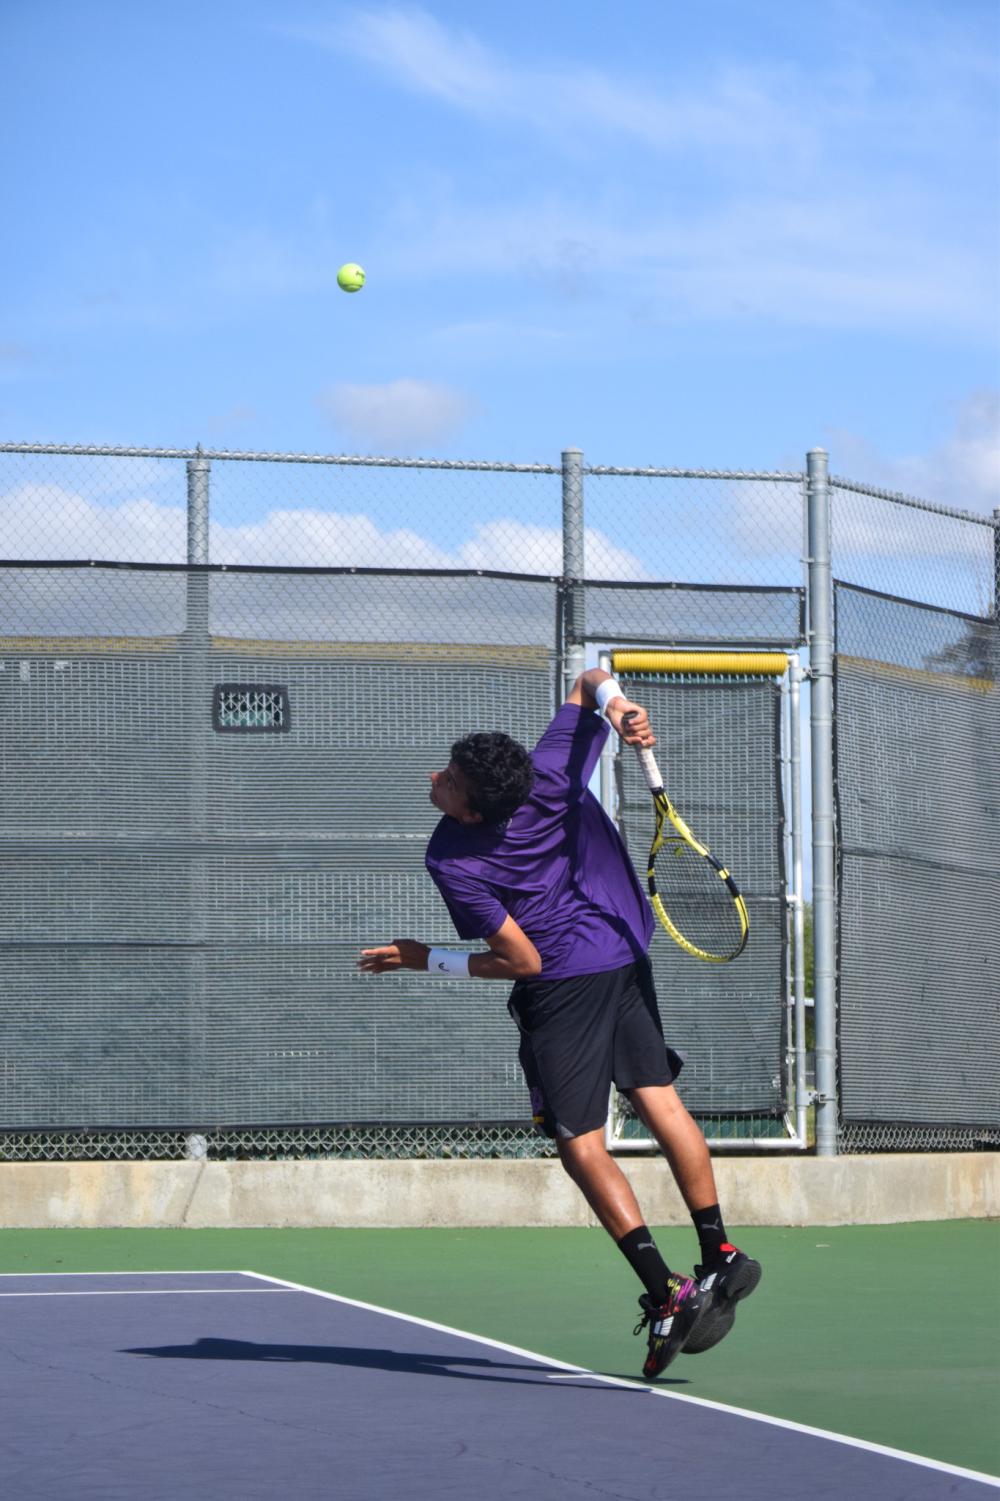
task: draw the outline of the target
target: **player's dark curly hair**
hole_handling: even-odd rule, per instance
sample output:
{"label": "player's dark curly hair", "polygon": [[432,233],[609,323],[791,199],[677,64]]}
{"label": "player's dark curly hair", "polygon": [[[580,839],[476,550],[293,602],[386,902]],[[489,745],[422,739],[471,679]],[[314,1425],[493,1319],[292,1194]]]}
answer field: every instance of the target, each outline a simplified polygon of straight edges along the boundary
{"label": "player's dark curly hair", "polygon": [[469,735],[454,743],[451,749],[451,757],[466,778],[468,803],[472,810],[479,813],[487,825],[503,823],[528,799],[534,782],[534,770],[528,751],[520,744],[502,732],[480,732]]}

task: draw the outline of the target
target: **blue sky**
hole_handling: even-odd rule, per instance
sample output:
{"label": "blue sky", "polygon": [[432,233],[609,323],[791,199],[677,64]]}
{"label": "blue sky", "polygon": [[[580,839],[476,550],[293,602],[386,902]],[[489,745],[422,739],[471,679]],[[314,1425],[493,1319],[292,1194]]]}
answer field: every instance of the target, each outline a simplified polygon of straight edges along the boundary
{"label": "blue sky", "polygon": [[[5,439],[433,455],[556,462],[562,446],[581,445],[592,463],[797,468],[807,447],[826,444],[836,471],[983,511],[999,504],[997,427],[1000,407],[998,17],[996,0],[737,0],[471,4],[429,0],[424,6],[215,0],[152,5],[123,0],[3,0],[5,229],[0,244],[0,429]],[[346,259],[364,264],[369,282],[358,296],[337,291],[336,268]]]}

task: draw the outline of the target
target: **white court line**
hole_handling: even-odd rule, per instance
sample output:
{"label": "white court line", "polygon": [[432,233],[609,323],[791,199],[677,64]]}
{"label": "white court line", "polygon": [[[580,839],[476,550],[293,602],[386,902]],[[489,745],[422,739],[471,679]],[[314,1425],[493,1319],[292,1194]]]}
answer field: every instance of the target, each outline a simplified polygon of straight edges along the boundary
{"label": "white court line", "polygon": [[37,1292],[0,1292],[0,1298],[53,1298],[76,1297],[145,1296],[184,1296],[271,1295],[286,1294],[297,1290],[293,1288],[274,1287],[270,1288],[202,1288],[168,1289],[119,1289]]}
{"label": "white court line", "polygon": [[739,1417],[815,1437],[963,1478],[970,1478],[1000,1490],[1000,1478],[868,1441],[704,1398],[687,1395],[623,1378],[610,1377],[539,1353],[422,1318],[265,1274],[247,1271],[245,1275],[344,1304],[384,1315],[527,1358],[541,1364],[559,1368],[569,1376],[584,1376],[597,1381],[674,1401],[693,1404]]}
{"label": "white court line", "polygon": [[114,1271],[101,1270],[87,1271],[33,1272],[25,1271],[0,1273],[0,1278],[37,1279],[41,1278],[124,1277],[130,1276],[171,1277],[239,1277],[251,1275],[239,1270],[223,1269],[204,1270],[180,1269],[165,1271],[154,1269],[131,1269]]}
{"label": "white court line", "polygon": [[[549,1379],[569,1379],[582,1376],[606,1384],[674,1401],[695,1405],[863,1450],[951,1475],[978,1481],[993,1488],[1000,1489],[1000,1479],[994,1476],[864,1440],[704,1398],[684,1394],[624,1378],[612,1377],[507,1343],[370,1303],[254,1271],[232,1270],[197,1271],[187,1269],[175,1271],[152,1270],[119,1272],[0,1273],[0,1277],[161,1276],[242,1276],[272,1284],[272,1290],[296,1291],[383,1315],[526,1358],[540,1365],[555,1368],[564,1375],[551,1374]],[[181,1295],[192,1290],[162,1289],[162,1295]],[[198,1289],[205,1293],[225,1293],[242,1289]],[[96,1296],[108,1295],[99,1291]]]}

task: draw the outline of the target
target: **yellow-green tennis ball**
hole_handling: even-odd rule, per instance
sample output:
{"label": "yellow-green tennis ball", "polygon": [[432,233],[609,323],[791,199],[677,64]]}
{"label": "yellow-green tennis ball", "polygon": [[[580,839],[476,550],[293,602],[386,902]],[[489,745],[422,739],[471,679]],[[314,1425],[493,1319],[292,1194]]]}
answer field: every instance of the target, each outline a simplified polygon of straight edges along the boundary
{"label": "yellow-green tennis ball", "polygon": [[342,265],[337,274],[337,281],[339,286],[343,291],[351,293],[359,291],[365,283],[365,273],[362,267],[355,263],[347,263]]}

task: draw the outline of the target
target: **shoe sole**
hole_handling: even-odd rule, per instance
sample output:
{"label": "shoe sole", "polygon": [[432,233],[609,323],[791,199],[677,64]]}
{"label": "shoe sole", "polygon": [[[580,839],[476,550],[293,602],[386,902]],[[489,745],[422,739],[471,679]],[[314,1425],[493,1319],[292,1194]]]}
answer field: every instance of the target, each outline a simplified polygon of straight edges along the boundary
{"label": "shoe sole", "polygon": [[718,1344],[731,1330],[735,1319],[735,1304],[751,1295],[759,1284],[762,1274],[760,1264],[749,1259],[736,1269],[724,1296],[711,1304],[703,1316],[696,1323],[682,1347],[682,1352],[688,1354],[702,1353]]}
{"label": "shoe sole", "polygon": [[756,1288],[761,1280],[762,1270],[759,1263],[751,1259],[742,1264],[735,1272],[724,1294],[725,1300],[730,1303],[738,1302],[750,1295]]}
{"label": "shoe sole", "polygon": [[710,1300],[706,1300],[696,1311],[688,1324],[684,1314],[691,1311],[682,1309],[680,1315],[675,1315],[675,1323],[665,1343],[665,1352],[656,1357],[654,1365],[650,1366],[648,1356],[643,1368],[643,1377],[647,1380],[655,1380],[673,1361],[686,1345],[704,1318],[711,1310]]}

